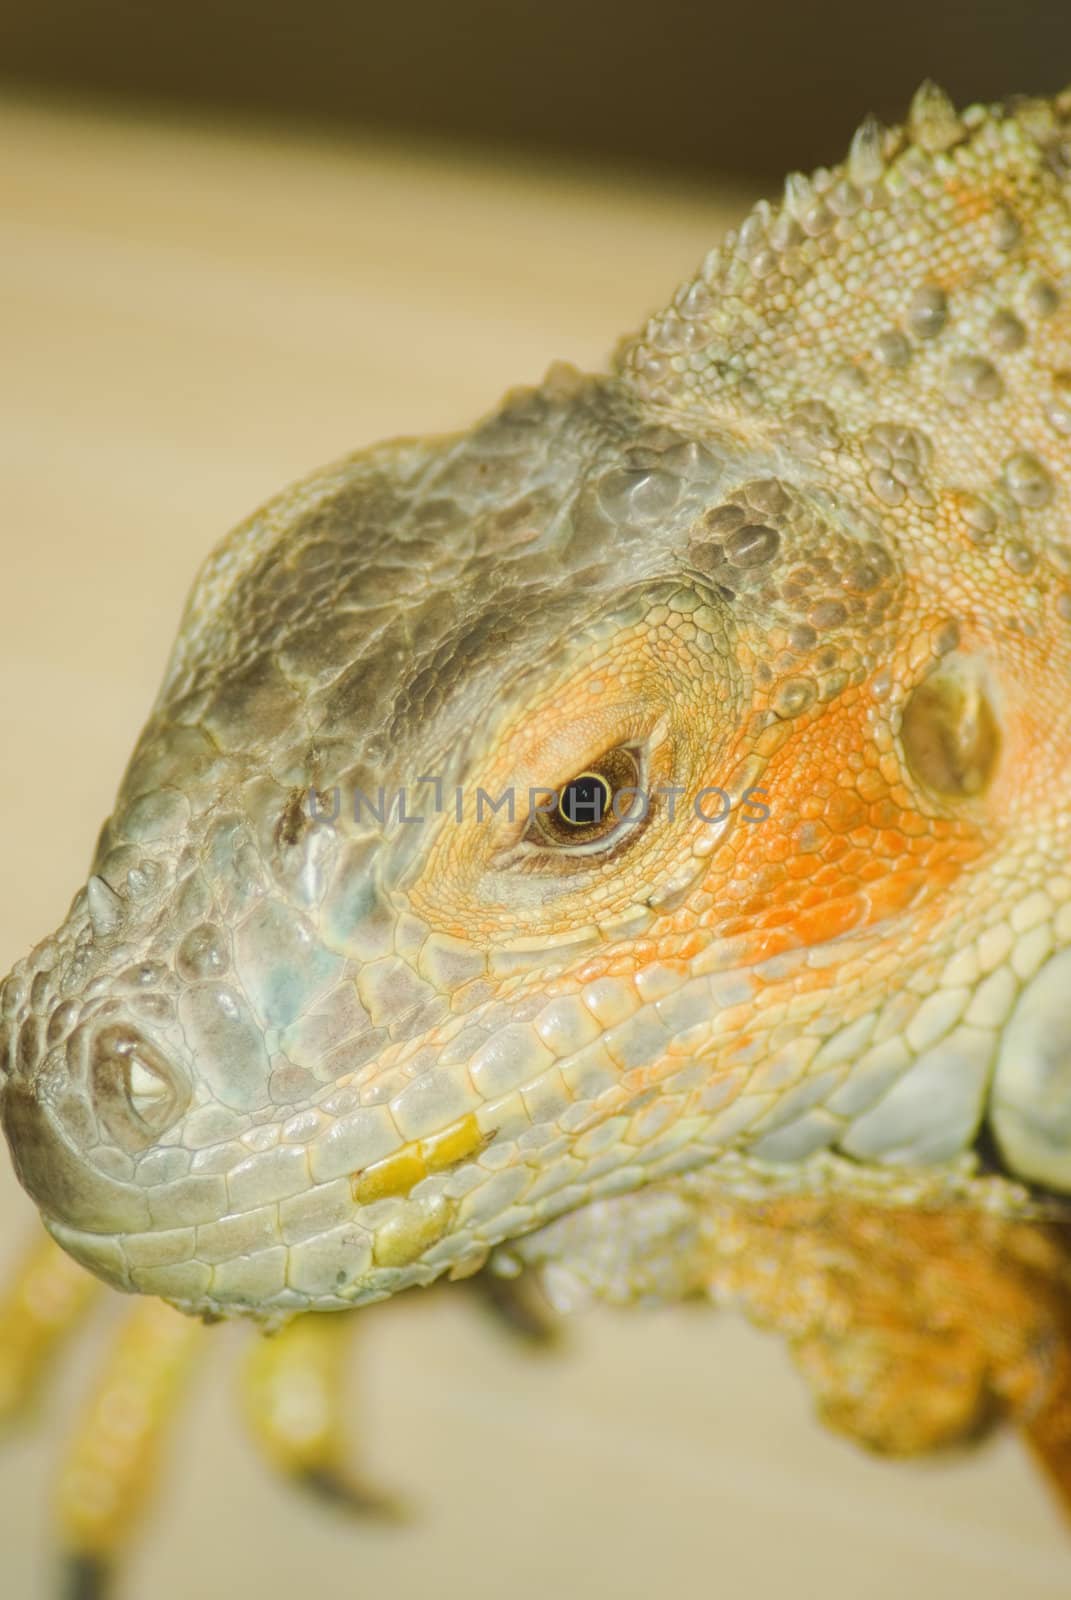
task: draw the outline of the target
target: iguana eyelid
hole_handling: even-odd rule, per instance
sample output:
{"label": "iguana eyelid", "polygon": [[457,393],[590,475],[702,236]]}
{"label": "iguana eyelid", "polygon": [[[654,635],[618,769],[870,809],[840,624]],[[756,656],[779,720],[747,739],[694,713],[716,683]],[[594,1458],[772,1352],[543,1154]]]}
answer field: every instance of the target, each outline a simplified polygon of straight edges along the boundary
{"label": "iguana eyelid", "polygon": [[[648,732],[634,737],[626,729],[610,744],[573,755],[567,763],[561,762],[562,771],[550,775],[545,782],[529,784],[519,780],[514,783],[515,801],[513,818],[505,824],[508,833],[492,857],[494,869],[507,871],[528,859],[552,856],[557,859],[606,855],[612,845],[620,847],[626,835],[638,832],[647,817],[621,818],[621,825],[597,840],[578,841],[575,845],[541,844],[526,838],[535,813],[527,806],[531,790],[559,793],[578,775],[598,766],[617,750],[628,750],[634,755],[639,773],[638,788],[649,797],[652,790],[652,774],[669,730],[668,718],[662,716]],[[635,727],[639,719],[632,717],[632,723]]]}
{"label": "iguana eyelid", "polygon": [[[574,857],[605,856],[620,846],[647,821],[650,809],[648,797],[637,815],[636,796],[648,794],[649,759],[643,747],[630,744],[614,746],[568,777],[557,789],[559,797],[579,778],[589,774],[600,777],[610,796],[614,821],[602,832],[593,834],[581,824],[574,824],[575,835],[555,838],[549,829],[541,828],[539,811],[529,812],[521,842],[542,855]],[[601,771],[619,754],[627,756],[631,770],[627,775],[636,781],[615,788]],[[617,794],[633,791],[633,798],[620,816],[615,803]]]}

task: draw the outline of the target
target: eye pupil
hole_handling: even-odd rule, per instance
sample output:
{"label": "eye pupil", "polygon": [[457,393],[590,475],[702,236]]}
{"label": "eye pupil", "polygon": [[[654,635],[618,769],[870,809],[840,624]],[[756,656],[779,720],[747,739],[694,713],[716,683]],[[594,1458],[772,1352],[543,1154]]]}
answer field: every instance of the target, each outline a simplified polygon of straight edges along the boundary
{"label": "eye pupil", "polygon": [[600,774],[588,771],[580,774],[569,782],[560,792],[558,806],[559,813],[566,822],[577,827],[596,825],[600,824],[611,805],[613,796],[609,781]]}
{"label": "eye pupil", "polygon": [[555,850],[564,857],[588,853],[605,853],[638,834],[637,822],[646,819],[646,807],[638,820],[635,811],[635,798],[642,790],[644,768],[642,751],[619,745],[567,780],[557,791],[547,807],[540,806],[531,816],[526,839],[544,851]]}

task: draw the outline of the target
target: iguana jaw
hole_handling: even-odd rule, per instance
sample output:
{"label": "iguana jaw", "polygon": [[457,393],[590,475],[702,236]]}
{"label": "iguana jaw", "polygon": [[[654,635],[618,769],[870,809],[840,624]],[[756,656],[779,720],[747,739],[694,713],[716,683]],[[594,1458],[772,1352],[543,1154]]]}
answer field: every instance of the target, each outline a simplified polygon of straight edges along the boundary
{"label": "iguana jaw", "polygon": [[[1022,1020],[1052,1014],[1054,986],[1030,927],[1008,946],[983,926],[966,942],[962,932],[977,912],[979,844],[951,834],[842,895],[808,896],[771,870],[807,823],[793,804],[781,817],[776,797],[790,792],[789,746],[781,742],[758,774],[772,805],[768,819],[710,831],[685,805],[649,825],[646,848],[675,866],[676,893],[661,904],[605,900],[556,874],[558,928],[539,896],[529,902],[538,932],[502,937],[499,878],[487,885],[472,852],[497,860],[501,841],[491,825],[444,816],[388,894],[374,870],[381,853],[366,851],[364,888],[348,875],[345,843],[319,825],[302,832],[291,881],[321,872],[326,888],[314,923],[265,892],[230,938],[226,962],[203,922],[171,964],[133,957],[146,938],[132,902],[117,910],[104,891],[79,895],[61,935],[16,969],[3,994],[34,992],[48,1026],[20,1030],[21,1056],[6,1084],[4,1120],[20,1174],[61,1244],[118,1287],[162,1294],[192,1310],[269,1316],[367,1302],[442,1274],[474,1271],[495,1247],[590,1202],[723,1160],[724,1176],[780,1172],[786,1184],[851,1183],[851,1165],[822,1157],[835,1147],[884,1171],[884,1201],[945,1192],[980,1125],[995,1060],[1026,1070]],[[286,1044],[289,1072],[314,1070],[335,1034],[340,1072],[284,1109],[270,1103],[240,1047],[203,1033],[200,1055],[190,1050],[207,973],[233,984],[227,964],[263,1007],[297,1006]],[[93,968],[68,1034],[33,1058],[30,1040],[61,1032],[56,990],[76,951],[89,949]],[[838,832],[808,838],[809,879],[845,885],[827,873],[862,822],[848,806]],[[485,885],[481,923],[447,918],[454,880]],[[1008,966],[1018,960],[1040,971],[1009,1022]],[[294,938],[307,953],[301,981],[321,984],[320,995],[287,995]],[[995,1183],[984,1203],[1016,1210],[1026,1205],[1024,1190]],[[1015,920],[1067,918],[1036,894]],[[396,1038],[368,1052],[353,1019],[365,1030],[394,1027]],[[504,728],[497,750],[504,770],[516,770],[517,752]],[[686,794],[705,773],[674,772]],[[536,712],[523,725],[546,747]],[[347,920],[356,904],[367,908],[363,925]],[[334,947],[340,912],[347,939]],[[267,1057],[268,1024],[255,1048]],[[604,692],[620,704],[608,670]],[[575,898],[585,920],[564,913]]]}

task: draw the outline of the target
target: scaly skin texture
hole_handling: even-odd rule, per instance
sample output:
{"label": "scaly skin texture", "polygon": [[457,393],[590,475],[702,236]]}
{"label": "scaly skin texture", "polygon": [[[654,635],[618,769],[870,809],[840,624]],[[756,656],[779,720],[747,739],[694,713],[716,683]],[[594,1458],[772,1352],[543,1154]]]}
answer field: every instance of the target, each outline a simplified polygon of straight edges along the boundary
{"label": "scaly skin texture", "polygon": [[[462,436],[381,445],[321,472],[278,498],[223,542],[198,579],[158,698],[66,923],[13,970],[2,989],[3,1120],[17,1170],[56,1239],[101,1277],[195,1312],[267,1318],[363,1304],[443,1276],[536,1267],[566,1298],[579,1284],[617,1299],[702,1293],[733,1300],[787,1333],[831,1420],[877,1448],[911,1451],[973,1430],[996,1404],[1023,1416],[1056,1472],[1071,1480],[1064,1196],[1071,1195],[1071,875],[1069,871],[1071,366],[1071,97],[957,113],[927,86],[902,130],[863,125],[844,168],[789,180],[781,207],[761,206],[600,377],[557,368]],[[532,792],[558,802],[591,770],[651,796],[647,817],[590,827],[528,814]]]}

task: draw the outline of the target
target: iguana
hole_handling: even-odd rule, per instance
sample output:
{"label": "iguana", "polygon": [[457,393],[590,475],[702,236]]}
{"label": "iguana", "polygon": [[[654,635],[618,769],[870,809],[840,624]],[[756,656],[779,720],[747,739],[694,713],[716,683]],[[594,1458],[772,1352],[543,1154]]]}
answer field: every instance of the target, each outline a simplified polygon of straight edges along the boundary
{"label": "iguana", "polygon": [[558,366],[463,434],[368,448],[288,489],[228,537],[205,564],[89,874],[62,926],[15,966],[0,990],[1,1112],[15,1167],[55,1242],[107,1282],[209,1317],[248,1315],[277,1327],[305,1310],[346,1310],[446,1276],[538,1274],[559,1303],[588,1291],[618,1302],[709,1296],[785,1334],[830,1423],[877,1450],[908,1454],[972,1434],[995,1411],[1017,1418],[1071,1501],[1071,526],[1071,94],[959,111],[925,84],[901,128],[864,122],[842,167],[788,178],[779,204],[761,204],[600,375]]}

